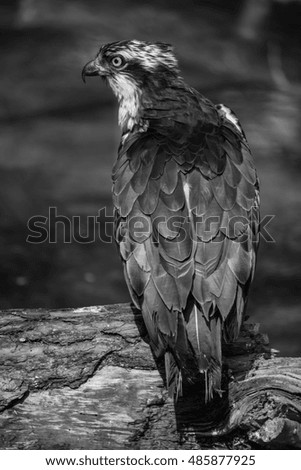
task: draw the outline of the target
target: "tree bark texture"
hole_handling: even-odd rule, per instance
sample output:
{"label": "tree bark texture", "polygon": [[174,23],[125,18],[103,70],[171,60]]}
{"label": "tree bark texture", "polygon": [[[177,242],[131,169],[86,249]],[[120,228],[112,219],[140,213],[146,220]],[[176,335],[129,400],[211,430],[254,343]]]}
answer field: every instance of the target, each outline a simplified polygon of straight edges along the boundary
{"label": "tree bark texture", "polygon": [[224,347],[223,394],[208,406],[201,405],[195,390],[187,390],[186,397],[175,402],[168,396],[164,386],[163,364],[152,356],[141,314],[126,304],[59,310],[12,310],[0,312],[0,449],[208,449],[301,448],[301,358],[276,357],[269,347],[267,337],[259,332],[259,326],[245,323],[238,341]]}

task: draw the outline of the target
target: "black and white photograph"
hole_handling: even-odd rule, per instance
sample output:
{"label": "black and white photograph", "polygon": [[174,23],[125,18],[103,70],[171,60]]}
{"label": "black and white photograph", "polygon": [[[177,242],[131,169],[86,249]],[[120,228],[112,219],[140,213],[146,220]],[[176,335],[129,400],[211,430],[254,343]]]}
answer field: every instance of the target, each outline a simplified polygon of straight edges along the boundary
{"label": "black and white photograph", "polygon": [[[37,0],[0,1],[0,123],[0,465],[3,451],[48,451],[35,469],[61,465],[142,466],[152,465],[186,469],[204,465],[232,468],[247,465],[260,469],[256,451],[301,450],[301,0],[295,0]],[[59,461],[60,451],[87,451],[72,461]],[[121,459],[111,453],[111,464],[104,451],[123,451]],[[140,462],[137,451],[145,451]]]}

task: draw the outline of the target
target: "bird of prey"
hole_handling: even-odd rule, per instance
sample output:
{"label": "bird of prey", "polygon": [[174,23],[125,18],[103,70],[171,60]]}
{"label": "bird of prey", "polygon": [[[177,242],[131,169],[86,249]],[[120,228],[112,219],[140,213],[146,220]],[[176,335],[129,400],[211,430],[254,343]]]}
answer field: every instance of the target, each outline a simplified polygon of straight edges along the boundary
{"label": "bird of prey", "polygon": [[255,167],[245,135],[234,113],[224,105],[216,105],[186,84],[180,74],[177,61],[171,46],[165,43],[130,40],[103,45],[94,59],[85,65],[81,76],[100,76],[110,85],[119,102],[119,123],[122,133],[117,159],[112,172],[115,213],[115,236],[123,263],[126,282],[133,302],[142,313],[154,354],[165,357],[166,381],[170,393],[176,398],[182,394],[183,383],[199,385],[200,400],[206,403],[221,392],[222,341],[232,341],[237,338],[244,315],[250,285],[254,274],[259,228],[259,188]]}

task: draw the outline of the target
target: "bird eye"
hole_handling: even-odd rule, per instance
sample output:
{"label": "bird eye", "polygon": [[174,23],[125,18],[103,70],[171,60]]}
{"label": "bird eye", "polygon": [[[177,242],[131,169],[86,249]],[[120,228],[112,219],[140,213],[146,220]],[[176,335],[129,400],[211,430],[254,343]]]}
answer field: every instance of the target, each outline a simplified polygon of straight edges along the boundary
{"label": "bird eye", "polygon": [[116,68],[120,68],[124,66],[125,65],[125,61],[123,57],[119,55],[115,55],[111,60],[111,64]]}

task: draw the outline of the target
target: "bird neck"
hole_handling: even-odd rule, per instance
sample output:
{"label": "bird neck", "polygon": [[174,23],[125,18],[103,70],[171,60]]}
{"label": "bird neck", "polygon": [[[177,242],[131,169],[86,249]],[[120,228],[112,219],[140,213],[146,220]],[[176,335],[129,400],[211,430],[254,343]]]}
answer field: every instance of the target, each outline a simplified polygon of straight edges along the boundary
{"label": "bird neck", "polygon": [[116,78],[109,79],[109,83],[119,103],[118,123],[124,133],[131,132],[135,125],[144,130],[149,126],[149,119],[153,118],[158,119],[162,117],[171,117],[174,113],[175,109],[180,107],[182,112],[186,100],[182,100],[183,95],[192,94],[181,77],[177,77],[167,80],[163,77],[159,77],[157,80],[153,80],[141,87],[134,81],[120,75]]}
{"label": "bird neck", "polygon": [[156,125],[156,124],[161,125],[163,121],[165,126],[174,125],[172,121],[177,120],[191,122],[191,114],[193,114],[196,106],[196,101],[191,91],[180,77],[178,79],[171,82],[167,82],[161,85],[144,90],[144,92],[141,97],[140,113],[143,119]]}

